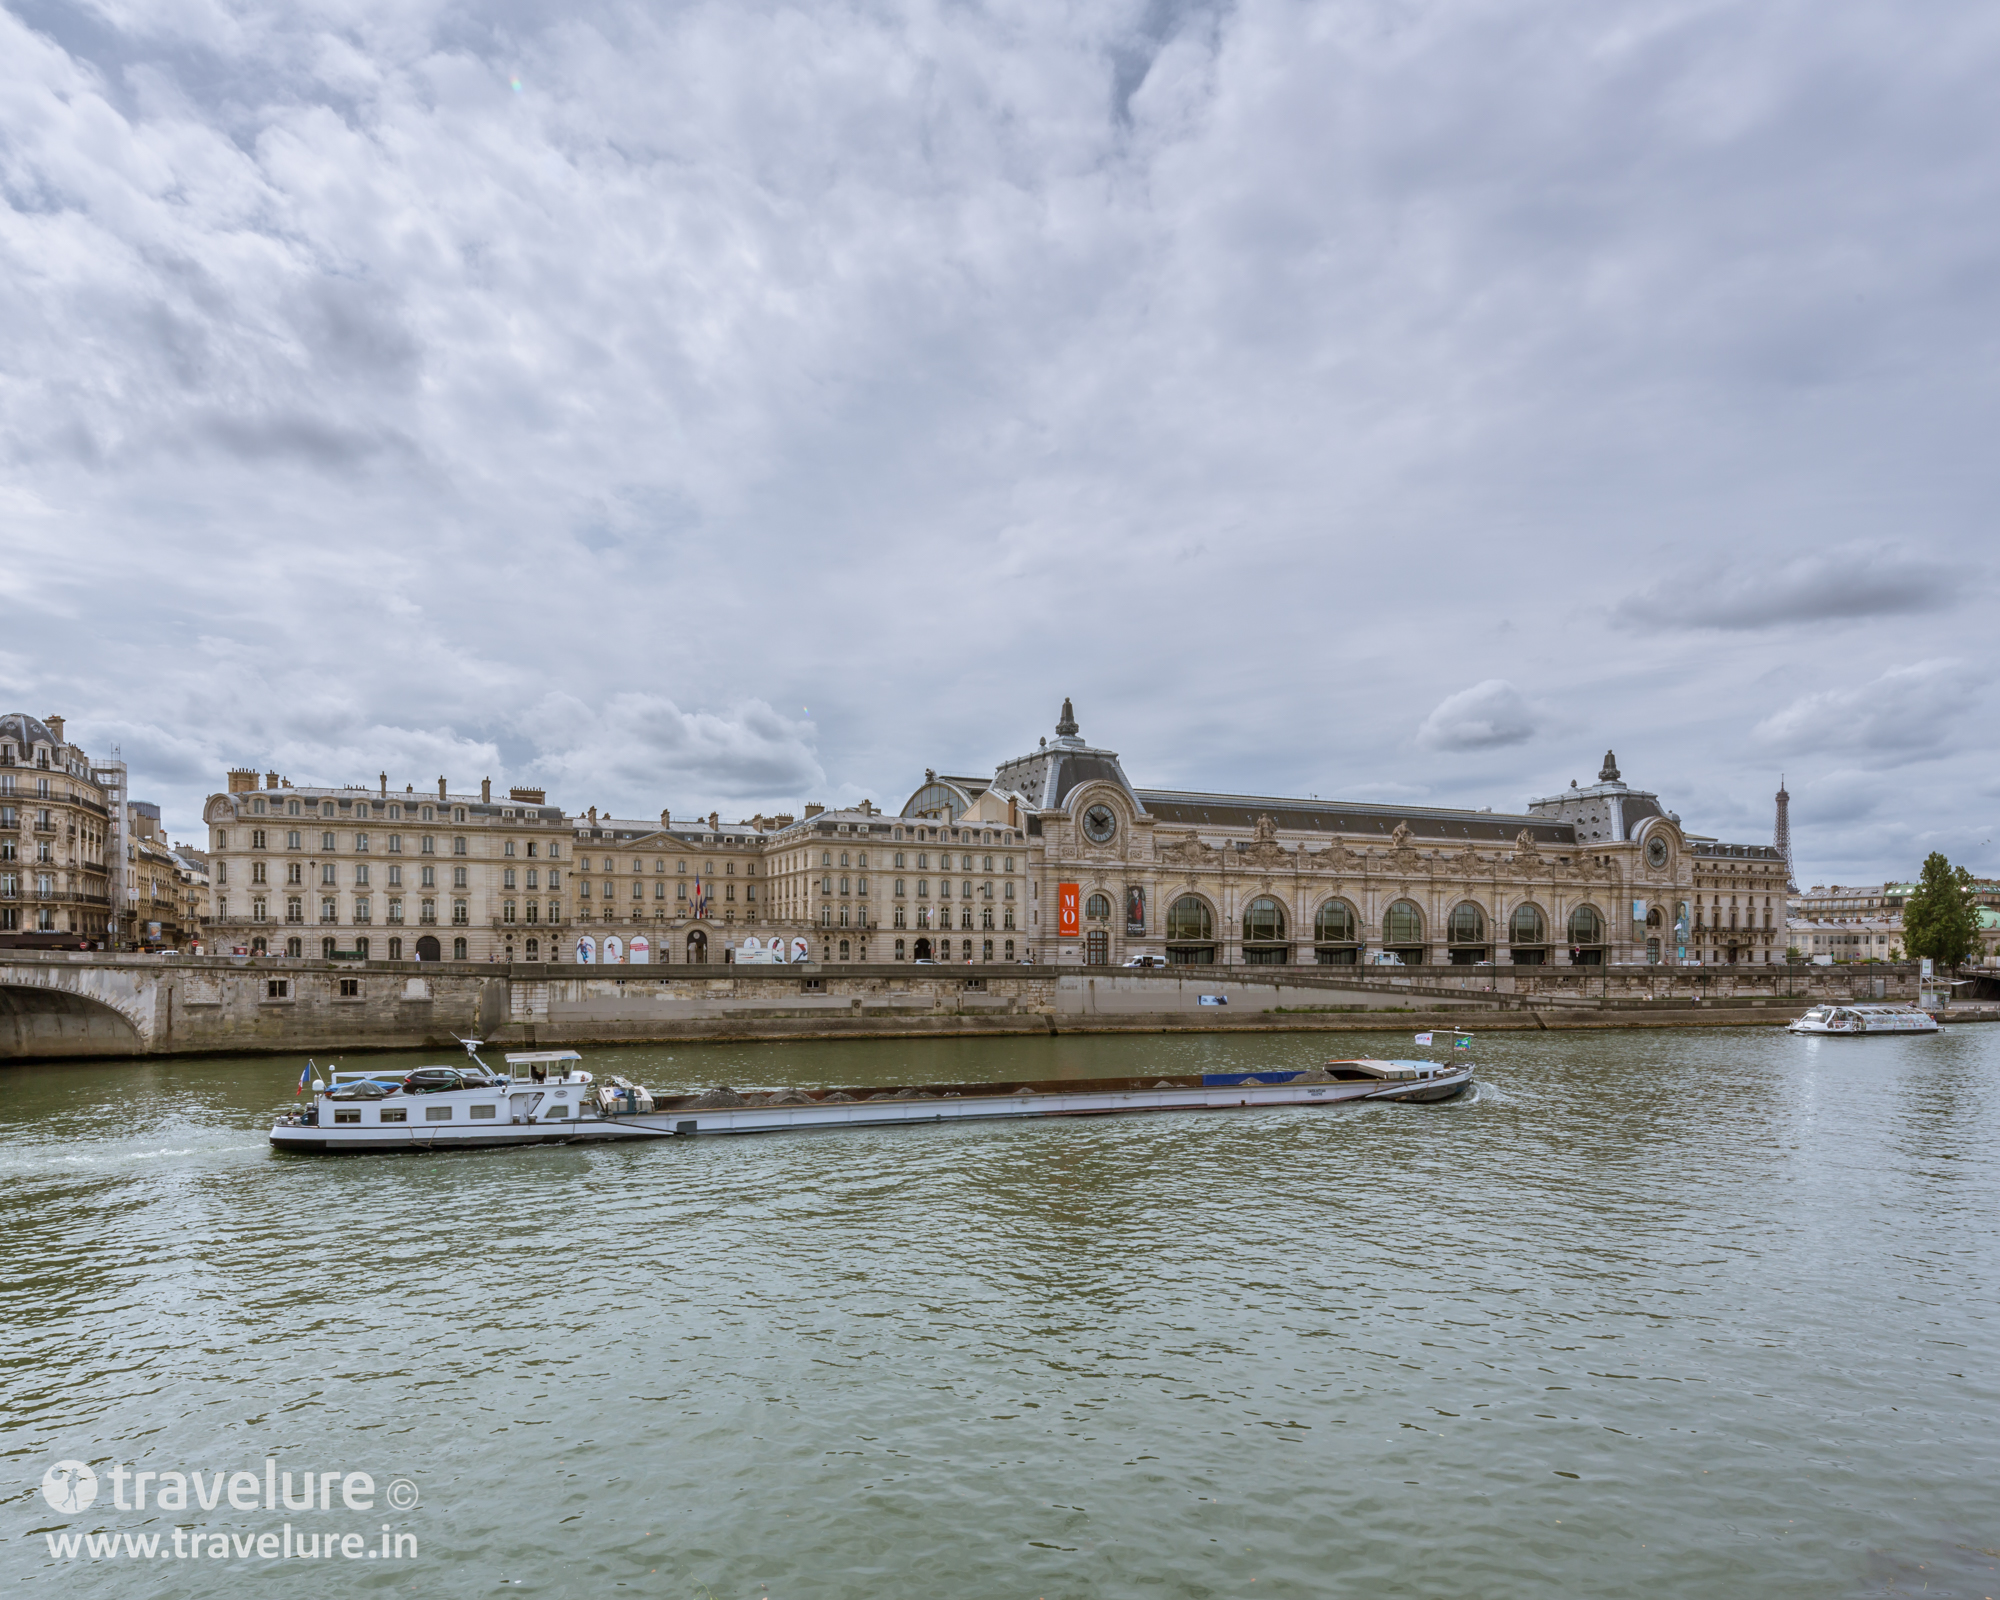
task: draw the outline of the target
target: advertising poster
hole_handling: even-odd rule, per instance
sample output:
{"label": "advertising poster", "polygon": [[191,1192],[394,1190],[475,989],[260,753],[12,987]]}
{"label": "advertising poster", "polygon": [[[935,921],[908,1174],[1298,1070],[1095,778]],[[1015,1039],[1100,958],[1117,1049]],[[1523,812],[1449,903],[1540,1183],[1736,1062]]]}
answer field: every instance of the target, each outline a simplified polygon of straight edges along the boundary
{"label": "advertising poster", "polygon": [[1146,931],[1145,891],[1142,885],[1128,886],[1126,893],[1126,931],[1128,935],[1143,935]]}
{"label": "advertising poster", "polygon": [[622,964],[624,960],[623,946],[618,936],[607,936],[603,942],[603,961],[609,964]]}
{"label": "advertising poster", "polygon": [[808,941],[802,937],[795,937],[792,941],[791,952],[793,962],[804,961],[807,957],[809,949]]}
{"label": "advertising poster", "polygon": [[650,942],[644,935],[633,936],[629,946],[629,961],[634,964],[650,964]]}
{"label": "advertising poster", "polygon": [[1073,938],[1078,936],[1080,929],[1080,886],[1075,883],[1060,883],[1058,887],[1058,937]]}
{"label": "advertising poster", "polygon": [[596,946],[593,938],[587,935],[579,938],[576,947],[576,960],[582,964],[590,964],[595,962],[596,956]]}

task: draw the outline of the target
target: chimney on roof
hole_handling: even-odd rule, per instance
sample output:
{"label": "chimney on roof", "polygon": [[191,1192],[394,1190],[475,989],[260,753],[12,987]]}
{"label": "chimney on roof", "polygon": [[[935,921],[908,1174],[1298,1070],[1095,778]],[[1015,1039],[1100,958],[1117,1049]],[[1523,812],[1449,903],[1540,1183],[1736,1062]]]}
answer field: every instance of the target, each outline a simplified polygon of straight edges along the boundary
{"label": "chimney on roof", "polygon": [[806,803],[804,807],[804,817],[810,819],[822,813],[826,807],[819,803]]}
{"label": "chimney on roof", "polygon": [[280,775],[274,771],[267,771],[265,778],[265,786],[267,790],[274,790],[280,787]]}
{"label": "chimney on roof", "polygon": [[443,802],[448,798],[447,789],[447,783],[444,777],[440,776],[438,783],[438,799]]}
{"label": "chimney on roof", "polygon": [[484,778],[481,784],[481,797],[482,803],[491,803],[491,778]]}
{"label": "chimney on roof", "polygon": [[257,773],[252,769],[239,769],[229,769],[227,776],[227,792],[233,794],[243,792],[254,791],[257,787]]}
{"label": "chimney on roof", "polygon": [[712,811],[708,817],[708,825],[711,830],[719,829],[719,813]]}
{"label": "chimney on roof", "polygon": [[379,774],[380,793],[386,795],[387,790],[386,783],[386,770]]}
{"label": "chimney on roof", "polygon": [[64,718],[58,715],[49,715],[43,719],[59,745],[64,741]]}
{"label": "chimney on roof", "polygon": [[591,824],[594,828],[597,820],[597,808],[593,806],[588,809],[588,817]]}

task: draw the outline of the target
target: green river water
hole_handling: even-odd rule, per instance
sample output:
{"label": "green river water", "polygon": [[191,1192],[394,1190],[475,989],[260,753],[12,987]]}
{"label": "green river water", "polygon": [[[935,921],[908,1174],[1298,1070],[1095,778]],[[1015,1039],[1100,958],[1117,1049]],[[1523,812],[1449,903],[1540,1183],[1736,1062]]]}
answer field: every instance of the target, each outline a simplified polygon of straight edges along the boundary
{"label": "green river water", "polygon": [[[1478,1095],[1446,1105],[1188,1114],[378,1158],[279,1157],[264,1136],[301,1063],[264,1057],[15,1068],[4,1074],[5,1577],[32,1590],[72,1596],[653,1594],[698,1600],[1114,1597],[1999,1596],[2000,1028],[1961,1027],[1936,1037],[1809,1040],[1766,1029],[1507,1035],[1480,1041]],[[1037,1078],[1307,1065],[1340,1053],[1422,1054],[1400,1039],[1301,1034],[673,1047],[593,1051],[587,1064],[665,1088]],[[116,1508],[111,1470],[248,1474],[245,1506]],[[327,1510],[264,1508],[266,1458],[273,1474],[336,1473]],[[87,1510],[58,1515],[41,1487],[60,1460],[89,1463],[100,1490]],[[119,1554],[61,1553],[63,1538],[111,1533]]]}

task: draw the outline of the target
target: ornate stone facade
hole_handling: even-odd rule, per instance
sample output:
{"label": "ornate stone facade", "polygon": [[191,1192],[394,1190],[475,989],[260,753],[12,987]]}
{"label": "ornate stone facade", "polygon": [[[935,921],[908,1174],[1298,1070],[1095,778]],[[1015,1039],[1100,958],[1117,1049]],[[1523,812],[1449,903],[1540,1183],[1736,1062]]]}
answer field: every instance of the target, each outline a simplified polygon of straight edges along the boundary
{"label": "ornate stone facade", "polygon": [[[1533,802],[1519,814],[1138,789],[1127,780],[1116,752],[1085,744],[1067,701],[1055,740],[1000,767],[988,792],[1024,815],[1029,848],[1029,936],[1036,960],[1114,964],[1145,955],[1173,963],[1340,964],[1398,960],[1407,965],[1762,962],[1783,959],[1783,860],[1771,847],[1729,845],[1686,833],[1654,795],[1625,786],[1609,754],[1597,784]],[[1063,884],[1077,887],[1077,932],[1064,938],[1058,905]]]}
{"label": "ornate stone facade", "polygon": [[111,818],[104,791],[84,751],[65,740],[62,716],[0,715],[0,947],[79,947],[103,943],[111,909],[106,862]]}
{"label": "ornate stone facade", "polygon": [[211,950],[379,959],[518,959],[552,959],[570,925],[572,844],[569,819],[530,790],[496,802],[485,784],[478,795],[451,794],[441,778],[436,793],[390,792],[385,775],[374,792],[361,788],[297,788],[270,772],[259,789],[255,771],[232,771],[228,792],[210,796],[203,814],[210,833]]}

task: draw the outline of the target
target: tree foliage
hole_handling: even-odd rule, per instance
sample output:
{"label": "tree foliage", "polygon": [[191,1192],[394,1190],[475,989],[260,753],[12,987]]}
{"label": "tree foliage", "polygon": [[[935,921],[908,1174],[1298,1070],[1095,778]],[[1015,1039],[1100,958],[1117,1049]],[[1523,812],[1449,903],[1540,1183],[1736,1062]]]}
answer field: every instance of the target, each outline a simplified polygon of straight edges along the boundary
{"label": "tree foliage", "polygon": [[1971,875],[1964,867],[1953,868],[1944,855],[1933,851],[1925,861],[1920,882],[1904,904],[1903,913],[1904,942],[1913,958],[1931,958],[1940,968],[1953,969],[1980,953],[1979,906]]}

